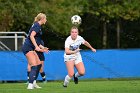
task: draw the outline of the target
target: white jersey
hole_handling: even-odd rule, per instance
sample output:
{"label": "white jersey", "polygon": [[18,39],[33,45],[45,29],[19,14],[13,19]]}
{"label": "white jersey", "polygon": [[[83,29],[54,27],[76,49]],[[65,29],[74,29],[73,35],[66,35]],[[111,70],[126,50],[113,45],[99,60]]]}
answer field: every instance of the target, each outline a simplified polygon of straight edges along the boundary
{"label": "white jersey", "polygon": [[[85,41],[84,38],[78,35],[76,39],[77,40],[72,40],[71,36],[68,37],[65,42],[65,48],[68,48],[73,51],[79,48],[82,43],[83,45]],[[78,53],[67,55],[65,52],[64,57],[65,62],[66,61],[71,60],[75,60],[79,59],[79,61],[83,61],[82,60],[80,53],[81,52],[76,52]]]}

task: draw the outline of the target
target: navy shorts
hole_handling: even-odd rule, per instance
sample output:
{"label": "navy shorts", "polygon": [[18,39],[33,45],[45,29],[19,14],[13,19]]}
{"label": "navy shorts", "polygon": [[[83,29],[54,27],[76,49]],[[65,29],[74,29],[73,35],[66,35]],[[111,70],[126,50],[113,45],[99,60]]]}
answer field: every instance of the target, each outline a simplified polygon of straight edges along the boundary
{"label": "navy shorts", "polygon": [[37,50],[36,52],[40,60],[41,61],[45,61],[45,57],[43,52],[38,52]]}
{"label": "navy shorts", "polygon": [[[35,49],[35,48],[31,46],[24,43],[24,45],[22,47],[22,51],[25,56],[29,51],[34,51]],[[45,57],[43,52],[40,52],[36,51],[37,54],[40,60],[41,61],[45,61]]]}
{"label": "navy shorts", "polygon": [[25,43],[24,43],[22,47],[22,51],[25,56],[29,51],[34,51],[36,49],[34,47],[29,45]]}

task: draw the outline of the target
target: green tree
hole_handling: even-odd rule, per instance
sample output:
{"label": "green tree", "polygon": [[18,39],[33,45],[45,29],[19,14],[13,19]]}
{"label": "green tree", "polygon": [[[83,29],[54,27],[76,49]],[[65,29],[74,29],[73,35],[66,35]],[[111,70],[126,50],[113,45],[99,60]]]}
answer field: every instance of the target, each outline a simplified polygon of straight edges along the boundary
{"label": "green tree", "polygon": [[9,31],[10,29],[10,27],[14,26],[12,25],[13,23],[13,17],[10,10],[9,11],[10,7],[11,5],[12,7],[12,4],[9,0],[5,1],[4,0],[0,0],[0,12],[1,10],[0,14],[1,18],[0,16],[0,31]]}
{"label": "green tree", "polygon": [[103,23],[103,48],[106,48],[107,46],[107,29],[106,27],[108,22],[109,24],[110,20],[112,20],[116,21],[116,26],[117,24],[116,28],[117,34],[117,47],[120,48],[120,29],[121,31],[120,25],[121,19],[125,20],[129,20],[132,21],[136,19],[140,18],[140,6],[139,8],[140,1],[138,0],[93,0],[95,1],[89,0],[89,10],[90,10],[89,12],[93,13],[95,15],[100,17],[100,19]]}
{"label": "green tree", "polygon": [[1,0],[0,2],[0,6],[1,14],[0,12],[1,17],[0,19],[1,23],[0,26],[1,24],[0,30],[7,31],[11,30],[12,31],[28,31],[29,28],[34,19],[34,18],[39,12],[43,12],[42,5],[38,4],[40,3],[40,0]]}
{"label": "green tree", "polygon": [[84,6],[86,5],[86,1],[84,0],[54,0],[50,1],[50,0],[46,2],[45,3],[46,6],[44,6],[46,9],[46,13],[48,16],[48,24],[52,29],[53,27],[53,30],[64,35],[68,35],[69,33],[69,31],[72,25],[71,22],[71,17],[76,14],[82,15],[82,11],[83,11],[85,7]]}
{"label": "green tree", "polygon": [[109,5],[110,7],[110,2],[107,1],[109,0],[93,0],[95,1],[89,0],[89,6],[88,4],[89,10],[89,12],[93,14],[94,15],[99,17],[99,21],[101,21],[103,30],[103,37],[102,35],[103,39],[103,43],[102,41],[103,48],[107,48],[107,25],[110,19],[109,15],[106,13],[110,13],[110,11],[108,11]]}

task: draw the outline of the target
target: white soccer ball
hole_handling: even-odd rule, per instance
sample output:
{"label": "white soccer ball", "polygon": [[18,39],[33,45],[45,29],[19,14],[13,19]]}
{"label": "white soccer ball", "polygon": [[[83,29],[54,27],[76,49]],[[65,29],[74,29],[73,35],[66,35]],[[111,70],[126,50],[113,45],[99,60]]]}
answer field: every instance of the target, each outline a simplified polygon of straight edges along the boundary
{"label": "white soccer ball", "polygon": [[71,17],[71,20],[72,24],[77,25],[81,24],[82,19],[81,18],[79,15],[75,15]]}

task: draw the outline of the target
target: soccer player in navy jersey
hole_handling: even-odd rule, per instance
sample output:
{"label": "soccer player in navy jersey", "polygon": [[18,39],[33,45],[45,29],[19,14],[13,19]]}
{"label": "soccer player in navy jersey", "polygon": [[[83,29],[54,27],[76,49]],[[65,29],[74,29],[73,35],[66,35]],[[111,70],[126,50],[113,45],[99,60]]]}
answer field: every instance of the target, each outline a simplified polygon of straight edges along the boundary
{"label": "soccer player in navy jersey", "polygon": [[[44,65],[45,57],[43,52],[36,52],[40,60],[42,65],[39,72],[42,78],[42,80],[45,84],[46,82],[46,75],[44,71]],[[28,64],[27,69],[27,78],[28,80],[27,85],[29,82],[29,74],[31,70],[31,68],[30,64]],[[41,45],[45,46],[44,45],[44,43],[43,40]]]}
{"label": "soccer player in navy jersey", "polygon": [[29,31],[28,36],[25,40],[25,41],[22,47],[22,50],[27,59],[28,63],[29,65],[30,63],[31,69],[31,70],[29,74],[29,83],[27,89],[42,88],[38,86],[36,82],[37,76],[38,78],[39,71],[42,65],[38,55],[37,56],[37,52],[48,52],[48,48],[45,48],[42,44],[42,40],[41,38],[42,34],[41,25],[45,24],[47,20],[46,19],[46,15],[42,13],[40,13],[35,17],[34,22]]}

